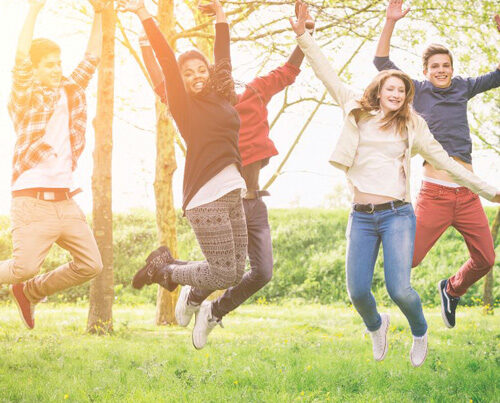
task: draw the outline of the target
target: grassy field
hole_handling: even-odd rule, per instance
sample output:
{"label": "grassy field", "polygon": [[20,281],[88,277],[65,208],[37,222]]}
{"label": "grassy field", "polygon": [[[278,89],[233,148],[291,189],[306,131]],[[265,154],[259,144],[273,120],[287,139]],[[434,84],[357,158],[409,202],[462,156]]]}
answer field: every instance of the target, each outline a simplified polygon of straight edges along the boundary
{"label": "grassy field", "polygon": [[[330,304],[340,302],[349,303],[345,285],[345,255],[346,245],[345,232],[348,215],[347,210],[301,209],[270,210],[270,222],[273,240],[274,270],[273,280],[252,299],[255,303],[260,297],[276,303],[283,299],[301,299],[314,303]],[[143,264],[148,253],[157,247],[156,227],[154,213],[142,210],[114,215],[114,274],[115,294],[120,304],[155,303],[157,290],[148,286],[138,292],[130,287],[132,277]],[[412,270],[412,285],[416,289],[425,305],[439,305],[439,298],[436,288],[437,282],[455,273],[469,256],[465,243],[456,230],[449,228],[417,269]],[[199,260],[204,258],[187,220],[179,215],[177,223],[179,258],[186,260]],[[89,283],[49,296],[51,302],[75,302],[86,300],[89,294]],[[0,260],[11,258],[12,250],[8,216],[0,216]],[[391,303],[385,288],[383,273],[383,257],[381,252],[375,268],[373,290],[378,300]],[[44,263],[43,270],[52,270],[70,258],[62,248],[53,247]],[[483,280],[471,287],[461,301],[462,305],[481,305]],[[495,282],[493,293],[496,297],[496,306],[500,306],[500,281]],[[0,301],[9,299],[5,287],[0,289]],[[492,220],[496,211],[492,208],[486,208],[488,216]],[[500,245],[497,245],[497,256],[500,256]],[[500,268],[500,262],[495,265],[496,271]]]}
{"label": "grassy field", "polygon": [[87,306],[42,304],[38,307],[35,330],[29,331],[23,327],[12,304],[0,304],[0,402],[160,402],[169,401],[204,402],[289,402],[294,401],[321,402],[328,401],[351,402],[498,402],[500,398],[500,329],[498,317],[481,315],[479,308],[459,307],[457,329],[449,330],[443,326],[438,308],[425,308],[429,326],[429,355],[423,367],[415,369],[411,366],[408,356],[412,341],[408,326],[401,313],[393,306],[383,310],[391,312],[390,349],[385,361],[377,363],[372,360],[370,337],[364,334],[361,321],[352,309],[341,306],[303,304],[288,300],[278,305],[247,305],[225,318],[225,328],[214,330],[205,349],[198,351],[191,346],[190,328],[154,326],[154,305],[127,306],[118,304],[114,309],[115,332],[112,336],[100,337],[85,334]]}

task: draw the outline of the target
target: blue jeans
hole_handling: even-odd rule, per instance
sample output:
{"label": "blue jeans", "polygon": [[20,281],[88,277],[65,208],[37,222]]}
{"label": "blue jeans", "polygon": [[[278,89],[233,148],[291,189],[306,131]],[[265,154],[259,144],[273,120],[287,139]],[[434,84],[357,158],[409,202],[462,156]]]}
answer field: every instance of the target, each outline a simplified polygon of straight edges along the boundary
{"label": "blue jeans", "polygon": [[353,305],[361,316],[369,331],[376,331],[381,325],[381,318],[377,310],[375,300],[371,290],[374,268],[381,241],[383,246],[384,264],[384,272],[387,290],[391,298],[398,306],[406,317],[409,322],[413,336],[423,336],[428,328],[424,317],[420,297],[410,284],[411,265],[413,254],[416,224],[416,220],[411,203],[395,208],[371,213],[352,211],[349,218],[346,234],[347,240],[346,275],[348,292]]}

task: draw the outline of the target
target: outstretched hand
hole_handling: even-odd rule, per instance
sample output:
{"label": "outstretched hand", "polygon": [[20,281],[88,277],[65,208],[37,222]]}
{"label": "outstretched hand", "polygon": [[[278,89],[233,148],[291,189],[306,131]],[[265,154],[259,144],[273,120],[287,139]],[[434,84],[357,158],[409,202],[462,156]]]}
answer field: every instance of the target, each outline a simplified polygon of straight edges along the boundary
{"label": "outstretched hand", "polygon": [[198,5],[198,9],[203,13],[212,16],[216,15],[217,10],[223,9],[222,8],[222,6],[219,0],[210,0],[210,2],[206,4],[202,4],[201,0]]}
{"label": "outstretched hand", "polygon": [[406,14],[410,11],[410,7],[409,7],[403,11],[402,9],[402,5],[403,1],[401,0],[390,0],[387,9],[386,14],[386,18],[387,20],[391,20],[395,22],[402,18],[406,16]]}
{"label": "outstretched hand", "polygon": [[495,203],[500,203],[500,192],[497,192],[495,196],[492,201]]}
{"label": "outstretched hand", "polygon": [[118,8],[117,6],[118,11],[124,12],[128,11],[136,13],[136,12],[145,7],[144,4],[144,0],[118,0]]}
{"label": "outstretched hand", "polygon": [[496,14],[494,17],[494,20],[496,23],[497,30],[500,32],[500,15]]}
{"label": "outstretched hand", "polygon": [[306,30],[306,23],[308,19],[311,19],[308,12],[308,8],[307,4],[302,2],[301,0],[297,0],[295,6],[297,19],[294,23],[292,16],[289,20],[293,30],[296,34],[298,36],[302,35]]}
{"label": "outstretched hand", "polygon": [[[305,25],[306,29],[310,31],[313,31],[315,27],[315,22],[308,11],[307,13],[307,17]],[[296,1],[295,6],[295,14],[297,18],[300,10],[300,3],[301,5],[302,1]]]}

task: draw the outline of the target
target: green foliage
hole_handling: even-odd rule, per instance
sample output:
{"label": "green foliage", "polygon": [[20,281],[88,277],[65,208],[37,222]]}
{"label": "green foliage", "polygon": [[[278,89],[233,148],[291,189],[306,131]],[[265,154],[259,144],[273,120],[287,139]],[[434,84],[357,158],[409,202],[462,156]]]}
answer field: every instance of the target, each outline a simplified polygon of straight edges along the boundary
{"label": "green foliage", "polygon": [[[297,298],[320,303],[344,302],[349,303],[345,285],[345,251],[346,247],[345,232],[348,214],[346,210],[300,209],[270,210],[270,224],[273,238],[274,260],[274,273],[272,281],[254,296],[252,300],[277,301],[286,298]],[[154,302],[156,298],[156,287],[145,287],[140,291],[132,290],[130,283],[135,272],[142,266],[149,252],[157,247],[155,217],[153,213],[145,210],[135,210],[126,214],[115,214],[114,219],[114,254],[115,294],[117,302],[135,304]],[[468,257],[467,249],[462,237],[453,229],[448,229],[418,268],[413,269],[412,284],[420,295],[425,305],[435,305],[439,303],[436,287],[438,281],[455,273]],[[178,229],[179,257],[184,260],[202,260],[203,256],[188,222],[179,212],[177,217]],[[383,257],[381,252],[375,268],[373,290],[378,301],[390,303],[383,276]],[[8,217],[0,217],[0,259],[11,258],[11,249]],[[72,302],[87,299],[89,285],[85,284],[50,297],[50,300]],[[43,270],[52,270],[70,258],[66,251],[54,246],[46,259]],[[476,305],[481,303],[483,282],[479,281],[462,299],[461,304]],[[500,296],[500,286],[497,280],[494,290],[498,305]],[[487,213],[491,222],[496,209],[486,208]],[[0,299],[7,298],[7,291],[5,287],[0,290]]]}
{"label": "green foliage", "polygon": [[37,309],[37,327],[33,332],[24,329],[13,304],[0,306],[0,402],[277,402],[498,402],[498,365],[499,349],[497,320],[492,316],[482,316],[480,308],[460,308],[457,327],[451,331],[443,326],[438,307],[425,311],[429,327],[429,350],[427,361],[418,369],[412,368],[408,358],[412,340],[407,321],[396,307],[390,308],[389,351],[383,362],[375,362],[372,357],[370,336],[362,334],[364,327],[359,317],[351,308],[286,302],[279,305],[247,305],[225,318],[225,329],[217,327],[210,335],[209,342],[201,352],[191,346],[190,328],[168,327],[161,328],[154,325],[154,305],[130,306],[116,305],[114,311],[114,334],[100,337],[84,333],[87,311],[87,306],[41,304]]}

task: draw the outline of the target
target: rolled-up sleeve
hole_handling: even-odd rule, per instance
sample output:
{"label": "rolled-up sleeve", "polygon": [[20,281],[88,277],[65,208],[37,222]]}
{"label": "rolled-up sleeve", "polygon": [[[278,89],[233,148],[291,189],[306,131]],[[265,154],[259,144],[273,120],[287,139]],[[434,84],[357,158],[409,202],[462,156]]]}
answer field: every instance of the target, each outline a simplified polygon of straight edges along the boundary
{"label": "rolled-up sleeve", "polygon": [[13,79],[10,97],[8,105],[8,109],[15,126],[21,120],[24,113],[29,106],[32,94],[34,81],[33,74],[33,68],[30,59],[15,60],[17,61],[12,71]]}

